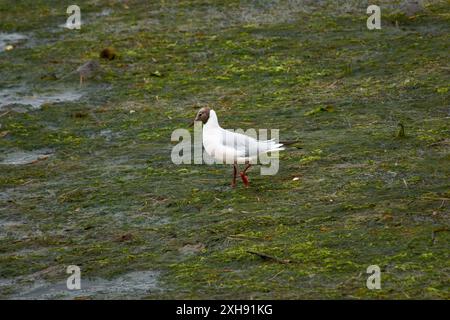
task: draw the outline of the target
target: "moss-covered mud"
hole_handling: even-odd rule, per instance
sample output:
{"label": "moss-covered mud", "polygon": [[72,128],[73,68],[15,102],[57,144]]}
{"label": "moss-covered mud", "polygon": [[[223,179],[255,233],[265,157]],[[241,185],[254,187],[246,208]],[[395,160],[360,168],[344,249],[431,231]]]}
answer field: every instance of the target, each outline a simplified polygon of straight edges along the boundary
{"label": "moss-covered mud", "polygon": [[[0,1],[0,31],[28,36],[9,51],[0,52],[0,90],[22,87],[39,96],[54,92],[82,92],[79,100],[43,104],[39,109],[17,105],[0,108],[0,161],[13,154],[49,150],[53,152],[23,165],[0,164],[0,298],[15,298],[33,282],[58,283],[65,281],[67,265],[80,265],[83,277],[113,282],[132,272],[155,272],[158,284],[143,292],[125,291],[109,297],[165,298],[355,298],[404,298],[449,299],[450,114],[449,59],[450,4],[446,1],[429,1],[424,11],[410,19],[398,13],[392,1],[382,1],[382,30],[366,30],[366,1],[338,6],[349,1],[222,1],[129,1],[126,7],[119,1],[76,1],[82,10],[82,30],[64,30],[67,4],[58,1]],[[281,153],[280,170],[276,176],[260,176],[256,167],[250,174],[251,188],[230,189],[231,168],[223,166],[173,165],[170,159],[172,130],[187,127],[199,106],[212,105],[226,128],[278,128],[282,140],[296,139],[301,142]],[[77,75],[62,77],[110,45],[117,50],[118,58],[101,62],[102,72],[79,88]],[[382,271],[382,290],[366,289],[367,266],[378,265]],[[248,250],[276,257],[281,260],[262,259]],[[101,298],[100,293],[88,292],[87,297]]]}

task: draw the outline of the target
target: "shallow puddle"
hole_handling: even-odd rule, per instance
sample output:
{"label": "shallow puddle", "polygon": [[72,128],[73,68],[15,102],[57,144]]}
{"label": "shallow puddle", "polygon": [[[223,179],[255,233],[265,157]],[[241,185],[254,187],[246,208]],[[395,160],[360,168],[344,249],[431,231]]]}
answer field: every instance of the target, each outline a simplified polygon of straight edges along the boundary
{"label": "shallow puddle", "polygon": [[[22,288],[20,293],[13,294],[10,298],[17,299],[61,299],[90,298],[103,299],[126,298],[141,298],[155,291],[160,290],[158,283],[159,272],[153,271],[139,271],[137,272],[131,272],[111,280],[101,279],[103,278],[84,279],[81,273],[81,289],[77,290],[69,290],[65,280],[55,283],[50,283],[43,280],[36,281],[24,288]],[[16,281],[0,279],[0,288],[3,286],[17,286]]]}
{"label": "shallow puddle", "polygon": [[2,52],[6,50],[8,46],[12,45],[14,49],[16,44],[21,43],[27,40],[29,38],[28,37],[22,34],[18,33],[1,33],[0,31],[0,52]]}
{"label": "shallow puddle", "polygon": [[28,93],[24,89],[20,88],[10,88],[6,89],[0,90],[0,109],[5,106],[18,104],[21,105],[28,105],[34,108],[38,108],[44,104],[51,103],[55,103],[75,101],[80,99],[83,95],[82,93],[75,90],[69,90],[61,92],[38,93],[34,94]]}
{"label": "shallow puddle", "polygon": [[21,165],[30,164],[40,160],[44,160],[51,156],[53,151],[49,149],[38,149],[40,150],[26,151],[15,151],[8,154],[2,158],[0,158],[0,164],[7,165]]}

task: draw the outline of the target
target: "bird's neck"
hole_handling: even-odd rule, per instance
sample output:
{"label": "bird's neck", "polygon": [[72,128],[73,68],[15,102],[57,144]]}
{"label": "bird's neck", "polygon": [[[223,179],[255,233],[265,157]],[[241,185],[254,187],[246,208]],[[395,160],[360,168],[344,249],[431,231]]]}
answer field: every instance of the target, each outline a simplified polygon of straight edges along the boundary
{"label": "bird's neck", "polygon": [[210,112],[209,118],[205,125],[206,126],[209,128],[218,128],[220,127],[218,121],[218,119],[216,114],[212,109]]}

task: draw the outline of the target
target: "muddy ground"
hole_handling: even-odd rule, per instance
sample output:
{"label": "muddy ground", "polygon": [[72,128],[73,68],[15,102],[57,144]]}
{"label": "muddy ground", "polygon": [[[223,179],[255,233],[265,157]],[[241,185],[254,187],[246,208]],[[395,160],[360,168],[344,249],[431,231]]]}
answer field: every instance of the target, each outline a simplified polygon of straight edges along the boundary
{"label": "muddy ground", "polygon": [[[425,6],[412,15],[395,1],[378,1],[382,9],[382,30],[369,31],[366,26],[368,1],[199,1],[77,1],[83,18],[80,31],[64,28],[67,4],[60,1],[0,1],[0,297],[22,299],[156,298],[335,299],[449,299],[450,110],[449,57],[450,5],[447,1],[425,1]],[[261,176],[257,167],[250,172],[251,187],[230,189],[231,167],[218,165],[174,165],[170,160],[172,130],[188,127],[199,106],[213,106],[225,128],[280,128],[280,139],[299,141],[280,154],[280,170],[276,176]],[[102,69],[80,85],[75,69],[90,59],[98,60]],[[82,291],[66,291],[65,286],[69,264],[81,267]],[[367,290],[368,265],[381,267],[381,290]],[[106,47],[113,47],[118,55],[113,60],[99,59],[99,52]]]}

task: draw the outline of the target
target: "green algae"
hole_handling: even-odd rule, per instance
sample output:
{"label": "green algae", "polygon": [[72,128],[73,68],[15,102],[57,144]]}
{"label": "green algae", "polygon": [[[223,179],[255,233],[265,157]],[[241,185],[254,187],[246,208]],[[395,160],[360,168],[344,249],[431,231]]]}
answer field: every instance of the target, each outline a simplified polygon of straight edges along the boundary
{"label": "green algae", "polygon": [[[386,16],[387,22],[380,31],[365,30],[365,12],[336,13],[331,5],[293,16],[279,12],[279,20],[269,20],[262,10],[220,26],[214,12],[239,9],[240,1],[179,1],[176,5],[165,2],[132,1],[127,9],[107,1],[79,2],[87,21],[80,31],[70,31],[57,27],[66,20],[65,9],[53,1],[18,1],[16,7],[0,1],[0,27],[5,31],[29,33],[38,40],[35,45],[1,53],[1,88],[22,84],[43,92],[56,83],[44,74],[66,75],[88,59],[96,58],[104,47],[113,46],[119,54],[115,60],[101,62],[103,73],[85,83],[83,100],[46,105],[26,113],[11,111],[1,116],[0,150],[2,155],[18,150],[54,149],[53,157],[25,166],[0,166],[0,279],[32,275],[50,282],[65,278],[64,265],[79,264],[84,276],[112,279],[131,271],[159,270],[161,289],[146,298],[370,298],[448,299],[448,232],[433,233],[448,226],[449,181],[448,70],[448,4],[435,2],[417,19],[402,19],[393,13]],[[301,140],[302,149],[290,148],[281,154],[280,171],[276,176],[259,176],[257,170],[250,171],[251,188],[229,189],[231,169],[224,166],[174,165],[170,160],[172,130],[187,127],[200,105],[212,105],[226,128],[279,128],[282,140]],[[382,268],[382,291],[366,289],[367,266],[375,264]],[[247,251],[252,250],[293,262],[286,264],[263,260]],[[205,249],[191,255],[180,255],[180,248],[200,242]],[[61,80],[61,90],[78,88],[77,76]],[[10,298],[20,287],[0,287],[0,297]],[[94,14],[111,5],[112,15],[93,19]],[[399,134],[398,122],[404,126],[404,136]],[[58,271],[39,274],[50,267]],[[212,16],[203,15],[208,7]]]}

